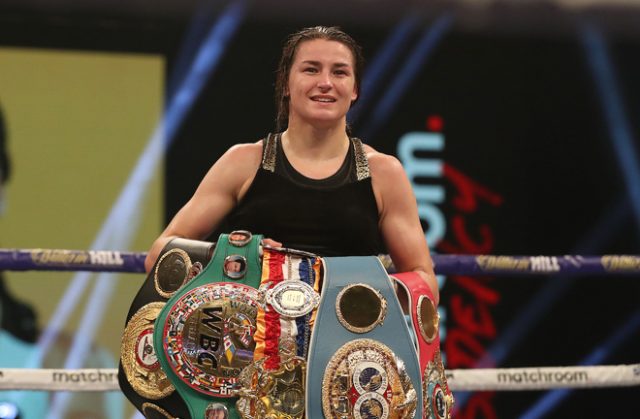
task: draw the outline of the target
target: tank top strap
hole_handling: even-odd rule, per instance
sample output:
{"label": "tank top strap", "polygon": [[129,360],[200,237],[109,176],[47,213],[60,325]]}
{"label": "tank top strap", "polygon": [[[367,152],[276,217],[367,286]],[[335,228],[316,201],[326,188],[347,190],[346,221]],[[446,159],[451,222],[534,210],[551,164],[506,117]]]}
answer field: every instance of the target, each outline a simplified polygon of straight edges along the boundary
{"label": "tank top strap", "polygon": [[[263,141],[263,152],[261,165],[263,169],[273,173],[276,171],[277,149],[277,145],[281,134],[278,134],[269,133]],[[369,178],[371,176],[368,162],[362,141],[358,138],[352,136],[351,141],[354,149],[356,168],[356,175],[358,181]]]}
{"label": "tank top strap", "polygon": [[355,154],[357,181],[369,178],[371,176],[368,162],[362,141],[358,138],[353,137],[352,140],[354,146]]}
{"label": "tank top strap", "polygon": [[263,141],[263,152],[262,161],[261,165],[263,169],[274,173],[276,166],[277,141],[280,134],[269,133]]}

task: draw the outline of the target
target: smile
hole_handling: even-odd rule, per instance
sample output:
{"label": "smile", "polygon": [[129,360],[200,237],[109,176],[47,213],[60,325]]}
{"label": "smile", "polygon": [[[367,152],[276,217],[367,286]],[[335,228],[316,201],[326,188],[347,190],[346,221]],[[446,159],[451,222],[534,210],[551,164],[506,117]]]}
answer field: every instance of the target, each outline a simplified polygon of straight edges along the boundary
{"label": "smile", "polygon": [[319,97],[313,97],[310,99],[317,102],[330,103],[334,102],[337,100],[333,98]]}

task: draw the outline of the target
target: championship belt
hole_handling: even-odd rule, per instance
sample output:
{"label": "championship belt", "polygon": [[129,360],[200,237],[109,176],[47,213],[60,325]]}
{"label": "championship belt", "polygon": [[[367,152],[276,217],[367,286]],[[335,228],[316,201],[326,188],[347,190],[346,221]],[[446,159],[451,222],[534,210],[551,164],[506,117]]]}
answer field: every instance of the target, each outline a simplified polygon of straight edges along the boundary
{"label": "championship belt", "polygon": [[257,330],[254,336],[255,343],[254,362],[243,370],[240,377],[239,400],[236,405],[242,419],[304,419],[305,395],[306,359],[315,309],[319,303],[318,284],[321,277],[321,259],[311,253],[279,248],[271,248],[264,246],[263,251],[263,265],[260,289],[261,303],[257,317]]}
{"label": "championship belt", "polygon": [[324,259],[325,274],[320,303],[311,339],[307,380],[307,417],[333,419],[352,418],[359,419],[378,418],[383,419],[422,418],[422,395],[419,390],[421,381],[419,362],[401,309],[390,280],[377,257],[341,257]]}
{"label": "championship belt", "polygon": [[402,288],[408,297],[412,327],[415,332],[415,336],[422,375],[423,413],[423,419],[450,419],[454,401],[452,393],[448,386],[444,368],[440,353],[439,316],[431,290],[425,281],[415,272],[398,273],[392,276]]}
{"label": "championship belt", "polygon": [[170,241],[162,250],[154,266],[133,301],[128,314],[122,340],[118,379],[121,390],[134,406],[148,418],[163,418],[186,417],[188,413],[187,407],[161,368],[153,343],[154,322],[168,299],[200,272],[209,261],[214,247],[213,243],[177,238]]}
{"label": "championship belt", "polygon": [[214,251],[211,261],[201,273],[172,296],[158,315],[153,335],[153,340],[161,367],[188,407],[189,414],[182,416],[194,419],[215,418],[239,418],[234,406],[238,383],[238,378],[243,368],[252,363],[255,344],[253,338],[256,327],[256,318],[260,302],[258,290],[261,274],[259,247],[262,236],[253,236],[247,231],[239,231],[221,235]]}

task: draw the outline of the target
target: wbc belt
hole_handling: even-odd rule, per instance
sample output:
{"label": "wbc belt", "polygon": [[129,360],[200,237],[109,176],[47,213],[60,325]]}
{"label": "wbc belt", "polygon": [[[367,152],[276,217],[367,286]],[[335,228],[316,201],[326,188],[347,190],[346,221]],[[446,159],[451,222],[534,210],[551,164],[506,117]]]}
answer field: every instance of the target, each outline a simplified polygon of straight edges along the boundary
{"label": "wbc belt", "polygon": [[392,276],[407,294],[409,302],[412,327],[415,332],[422,379],[423,409],[423,419],[450,419],[454,401],[452,393],[448,386],[444,368],[440,353],[439,322],[439,316],[432,292],[426,282],[415,272],[398,273]]}
{"label": "wbc belt", "polygon": [[311,339],[308,363],[306,409],[308,418],[353,418],[357,419],[374,418],[422,418],[422,405],[421,382],[420,365],[404,317],[390,280],[377,257],[340,257],[336,258],[324,258],[325,274],[320,303]]}
{"label": "wbc belt", "polygon": [[152,269],[132,302],[127,318],[122,340],[118,378],[121,390],[134,406],[148,418],[163,418],[184,417],[188,415],[187,407],[161,368],[153,343],[154,322],[167,300],[181,287],[195,277],[210,260],[214,243],[176,238],[172,240],[164,247]]}
{"label": "wbc belt", "polygon": [[216,418],[230,418],[235,419],[239,417],[234,407],[238,378],[242,369],[252,362],[255,345],[253,337],[256,327],[256,316],[260,302],[257,288],[260,284],[261,272],[259,246],[262,236],[253,236],[248,232],[241,231],[221,235],[216,245],[211,261],[202,272],[170,298],[160,312],[155,323],[153,339],[160,365],[188,408],[191,419]]}

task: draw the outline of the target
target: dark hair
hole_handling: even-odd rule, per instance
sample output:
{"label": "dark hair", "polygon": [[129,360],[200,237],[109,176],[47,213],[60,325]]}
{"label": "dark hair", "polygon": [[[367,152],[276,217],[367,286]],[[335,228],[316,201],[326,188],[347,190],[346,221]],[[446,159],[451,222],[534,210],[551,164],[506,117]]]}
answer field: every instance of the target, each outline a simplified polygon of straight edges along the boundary
{"label": "dark hair", "polygon": [[364,60],[361,48],[353,38],[338,27],[315,26],[303,29],[290,35],[284,43],[280,60],[276,74],[275,95],[275,99],[277,112],[276,123],[276,130],[281,131],[288,125],[289,109],[289,99],[286,93],[291,67],[293,63],[295,55],[300,44],[306,41],[317,39],[322,39],[339,42],[348,47],[352,52],[354,63],[354,71],[356,90],[360,94],[361,77],[364,64]]}

